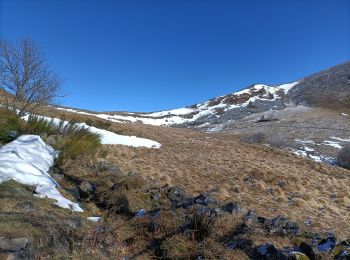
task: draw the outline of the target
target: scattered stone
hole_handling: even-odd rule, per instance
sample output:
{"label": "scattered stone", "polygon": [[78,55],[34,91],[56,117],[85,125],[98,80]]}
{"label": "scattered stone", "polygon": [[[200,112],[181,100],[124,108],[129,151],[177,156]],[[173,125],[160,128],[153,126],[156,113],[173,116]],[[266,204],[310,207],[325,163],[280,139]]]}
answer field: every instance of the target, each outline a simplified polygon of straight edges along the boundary
{"label": "scattered stone", "polygon": [[226,204],[222,207],[223,210],[232,214],[232,213],[236,214],[238,213],[242,213],[243,210],[242,209],[239,205],[238,203],[234,202],[230,202]]}
{"label": "scattered stone", "polygon": [[299,246],[300,253],[301,252],[303,253],[311,259],[309,260],[312,260],[316,259],[316,255],[311,245],[308,244],[304,242],[302,242]]}
{"label": "scattered stone", "polygon": [[259,223],[258,218],[258,216],[256,214],[254,209],[252,209],[248,211],[244,218],[244,223],[248,226],[253,225]]}
{"label": "scattered stone", "polygon": [[143,209],[141,209],[137,211],[135,215],[135,217],[141,217],[146,215],[146,211]]}
{"label": "scattered stone", "polygon": [[171,201],[173,209],[174,208],[187,208],[193,205],[194,203],[194,199],[186,195],[185,191],[183,189],[176,187],[169,187],[167,191],[167,196],[170,201]]}
{"label": "scattered stone", "polygon": [[40,138],[43,139],[43,141],[46,141],[48,137],[48,134],[44,132],[45,133],[42,133],[38,136],[42,137]]}
{"label": "scattered stone", "polygon": [[0,237],[0,252],[5,254],[6,255],[6,259],[29,259],[30,257],[29,239],[27,238],[15,238],[9,239],[2,237]]}
{"label": "scattered stone", "polygon": [[211,194],[206,193],[204,193],[194,198],[194,203],[206,206],[209,204],[213,204],[216,203],[214,199]]}
{"label": "scattered stone", "polygon": [[301,232],[299,225],[295,222],[289,222],[286,218],[281,216],[278,216],[274,218],[274,219],[266,221],[264,224],[265,230],[267,233],[272,234],[276,233],[282,235],[299,235]]}
{"label": "scattered stone", "polygon": [[57,143],[61,143],[63,140],[61,136],[59,135],[51,135],[47,137],[46,142],[47,144],[51,146],[55,146]]}
{"label": "scattered stone", "polygon": [[335,238],[333,237],[329,237],[326,239],[324,239],[318,244],[317,249],[320,252],[331,252],[334,248],[336,244]]}
{"label": "scattered stone", "polygon": [[11,131],[8,133],[8,137],[12,139],[16,139],[18,136],[18,132],[16,131]]}
{"label": "scattered stone", "polygon": [[263,259],[277,259],[281,260],[288,259],[288,256],[286,255],[282,252],[277,249],[274,245],[270,244],[263,244],[257,248],[257,254],[258,258]]}
{"label": "scattered stone", "polygon": [[83,181],[78,187],[79,193],[81,198],[88,198],[92,196],[94,194],[95,190],[95,185],[92,184],[86,181]]}
{"label": "scattered stone", "polygon": [[310,219],[306,219],[304,222],[304,224],[308,225],[312,225],[312,220]]}

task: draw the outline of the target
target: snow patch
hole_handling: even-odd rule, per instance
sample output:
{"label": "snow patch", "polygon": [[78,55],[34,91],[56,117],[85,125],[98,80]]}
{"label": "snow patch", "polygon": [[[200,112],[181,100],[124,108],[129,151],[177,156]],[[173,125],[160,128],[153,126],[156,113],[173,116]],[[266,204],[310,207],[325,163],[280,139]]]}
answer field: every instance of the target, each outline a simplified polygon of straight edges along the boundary
{"label": "snow patch", "polygon": [[87,217],[87,220],[94,222],[99,222],[103,219],[100,217]]}
{"label": "snow patch", "polygon": [[[113,132],[91,126],[84,123],[76,123],[77,126],[88,130],[93,133],[95,133],[101,136],[101,143],[104,144],[119,145],[123,145],[135,147],[160,148],[161,144],[155,141],[149,139],[141,138],[134,136],[130,136],[120,135]],[[52,121],[54,124],[59,125],[62,120],[56,118],[52,118],[43,116],[39,116],[37,117],[42,118],[48,121]],[[29,114],[21,118],[28,122]],[[63,126],[70,123],[67,121],[63,121]]]}
{"label": "snow patch", "polygon": [[350,142],[350,138],[348,139],[344,139],[336,137],[331,137],[329,138],[333,139],[343,142]]}
{"label": "snow patch", "polygon": [[329,146],[339,149],[340,149],[343,147],[337,142],[326,140],[321,144]]}
{"label": "snow patch", "polygon": [[35,196],[41,198],[49,198],[57,201],[55,204],[63,208],[67,208],[76,211],[81,212],[83,211],[78,204],[71,201],[63,197],[57,189],[58,185],[56,181],[48,174],[48,170],[52,166],[57,155],[57,152],[52,147],[45,144],[39,136],[33,135],[24,135],[0,148],[0,183],[10,180],[13,180],[22,184],[36,187]]}

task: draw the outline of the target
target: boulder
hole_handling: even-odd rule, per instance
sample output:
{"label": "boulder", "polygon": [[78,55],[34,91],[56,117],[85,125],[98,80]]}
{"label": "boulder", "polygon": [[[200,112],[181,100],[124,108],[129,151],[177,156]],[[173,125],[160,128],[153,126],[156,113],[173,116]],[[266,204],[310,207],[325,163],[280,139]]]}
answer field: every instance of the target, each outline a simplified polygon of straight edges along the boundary
{"label": "boulder", "polygon": [[90,182],[84,181],[83,182],[82,181],[78,187],[79,193],[81,198],[87,198],[92,197],[95,191],[95,185],[91,184]]}
{"label": "boulder", "polygon": [[171,202],[172,204],[172,208],[187,208],[193,205],[194,203],[194,199],[186,194],[184,190],[180,188],[176,187],[171,187],[167,189],[166,193],[168,198]]}
{"label": "boulder", "polygon": [[269,234],[289,235],[293,235],[295,236],[300,234],[301,232],[299,225],[295,222],[291,222],[286,219],[287,218],[280,216],[278,216],[270,220],[265,221],[264,225],[265,231]]}
{"label": "boulder", "polygon": [[62,143],[63,139],[60,135],[51,135],[47,137],[46,142],[48,145],[53,146],[58,145],[56,144]]}
{"label": "boulder", "polygon": [[274,245],[270,244],[263,244],[256,249],[257,257],[259,259],[270,259],[287,260],[288,258],[288,256],[283,252],[277,249]]}
{"label": "boulder", "polygon": [[222,211],[223,210],[232,214],[234,213],[235,214],[244,212],[243,211],[243,210],[239,205],[238,203],[234,202],[230,202],[226,204],[222,207]]}
{"label": "boulder", "polygon": [[5,255],[6,259],[30,259],[30,255],[29,240],[28,238],[11,238],[13,239],[8,238],[0,237],[0,252],[1,252]]}

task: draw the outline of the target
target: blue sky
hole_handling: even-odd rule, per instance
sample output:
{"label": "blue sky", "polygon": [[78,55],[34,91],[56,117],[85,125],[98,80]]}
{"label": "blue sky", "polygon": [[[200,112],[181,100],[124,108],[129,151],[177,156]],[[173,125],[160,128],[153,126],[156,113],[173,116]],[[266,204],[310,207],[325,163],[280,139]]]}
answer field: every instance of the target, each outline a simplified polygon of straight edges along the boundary
{"label": "blue sky", "polygon": [[54,68],[65,80],[64,86],[69,95],[60,101],[63,105],[101,111],[123,110],[134,111],[154,111],[190,105],[213,97],[235,91],[254,83],[274,84],[288,82],[317,71],[350,60],[350,0],[243,0],[239,1],[211,0],[94,0],[31,0],[0,0],[0,37],[11,40],[29,37],[45,49],[50,62]]}

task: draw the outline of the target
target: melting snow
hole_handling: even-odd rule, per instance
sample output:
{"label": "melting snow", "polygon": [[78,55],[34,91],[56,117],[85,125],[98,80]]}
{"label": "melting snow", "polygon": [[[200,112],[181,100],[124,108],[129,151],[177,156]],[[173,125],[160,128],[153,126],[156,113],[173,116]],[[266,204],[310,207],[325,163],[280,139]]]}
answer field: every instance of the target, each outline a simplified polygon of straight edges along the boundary
{"label": "melting snow", "polygon": [[95,222],[99,222],[103,219],[100,217],[87,217],[87,220]]}
{"label": "melting snow", "polygon": [[[159,148],[160,148],[161,144],[155,141],[149,139],[141,138],[134,136],[130,136],[120,135],[113,132],[102,129],[97,128],[92,126],[88,126],[87,124],[83,123],[77,123],[78,126],[85,129],[88,129],[90,132],[98,134],[101,136],[101,144],[123,145],[135,147]],[[56,118],[52,118],[41,116],[38,117],[43,118],[48,121],[54,120],[53,121],[57,126],[61,121],[62,120]],[[27,121],[29,117],[29,115],[27,115],[23,117],[22,118]],[[64,125],[68,124],[69,122],[68,121],[64,121]]]}
{"label": "melting snow", "polygon": [[348,139],[344,139],[336,137],[331,137],[329,138],[333,139],[344,142],[350,142],[350,138]]}
{"label": "melting snow", "polygon": [[55,200],[57,205],[63,208],[68,208],[74,211],[83,211],[78,204],[71,201],[63,197],[57,189],[58,185],[56,182],[48,173],[49,168],[53,165],[57,152],[52,147],[45,144],[39,136],[33,135],[24,135],[0,148],[0,183],[11,179],[19,183],[36,187],[36,192],[35,196],[41,198],[49,198]]}
{"label": "melting snow", "polygon": [[343,147],[337,142],[327,140],[322,143],[325,145],[327,145],[335,148],[340,149]]}

